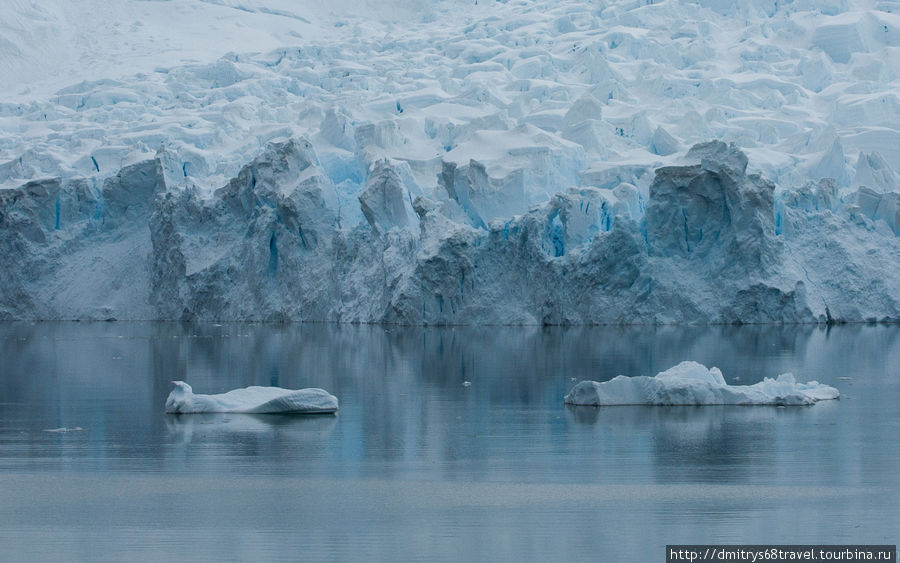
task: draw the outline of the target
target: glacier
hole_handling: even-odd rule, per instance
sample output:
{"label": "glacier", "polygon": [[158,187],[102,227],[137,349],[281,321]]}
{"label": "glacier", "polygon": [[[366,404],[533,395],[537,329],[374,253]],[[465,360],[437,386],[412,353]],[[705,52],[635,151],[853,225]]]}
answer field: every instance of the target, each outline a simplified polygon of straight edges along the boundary
{"label": "glacier", "polygon": [[[35,4],[13,0],[0,24],[7,38],[0,46],[0,166],[0,320],[225,320],[390,323],[421,325],[504,324],[829,323],[900,321],[900,136],[898,6],[888,1],[616,2],[385,2],[378,18],[364,2],[336,1],[330,10],[285,0],[131,2],[108,13],[120,25],[96,30],[62,0]],[[217,20],[218,34],[196,29],[203,17]],[[171,11],[192,16],[171,23]]]}
{"label": "glacier", "polygon": [[193,393],[192,387],[183,381],[173,381],[174,387],[167,398],[165,405],[165,412],[171,414],[214,413],[275,414],[334,414],[338,409],[338,399],[322,389],[314,388],[294,390],[271,387],[253,386],[229,391],[225,393],[212,395]]}
{"label": "glacier", "polygon": [[694,361],[685,361],[652,377],[644,376],[629,377],[621,375],[605,382],[581,381],[563,398],[566,404],[577,406],[606,406],[629,405],[673,406],[694,405],[749,405],[804,406],[811,405],[819,401],[839,399],[840,392],[833,387],[813,381],[798,384],[791,373],[781,374],[776,379],[769,378],[752,385],[728,385],[718,368],[709,368]]}
{"label": "glacier", "polygon": [[880,216],[889,196],[862,187],[842,199],[830,178],[779,193],[767,179],[747,172],[747,157],[737,147],[717,141],[696,145],[683,158],[694,163],[656,169],[646,200],[634,185],[622,183],[613,188],[573,187],[514,216],[483,219],[503,201],[476,162],[447,172],[440,183],[454,183],[443,200],[410,195],[397,166],[378,160],[357,204],[366,218],[352,228],[343,227],[337,191],[307,138],[275,142],[208,198],[191,188],[173,189],[167,184],[164,164],[159,157],[126,167],[97,188],[82,179],[32,181],[19,188],[0,191],[3,236],[0,240],[0,316],[7,319],[47,318],[379,322],[407,324],[573,324],[894,321],[900,318],[900,248],[893,225]]}

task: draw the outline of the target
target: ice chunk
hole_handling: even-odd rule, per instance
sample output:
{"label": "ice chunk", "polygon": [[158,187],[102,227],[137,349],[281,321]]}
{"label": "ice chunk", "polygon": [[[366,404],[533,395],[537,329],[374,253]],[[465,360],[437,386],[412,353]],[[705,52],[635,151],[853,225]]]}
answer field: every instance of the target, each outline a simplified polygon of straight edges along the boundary
{"label": "ice chunk", "polygon": [[376,162],[369,176],[366,189],[359,197],[360,205],[365,216],[372,229],[377,233],[382,234],[395,227],[401,228],[415,224],[415,217],[408,194],[403,185],[400,177],[388,161],[383,159]]}
{"label": "ice chunk", "polygon": [[678,141],[661,126],[658,126],[653,135],[651,143],[651,149],[654,154],[665,156],[678,152],[679,148]]}
{"label": "ice chunk", "polygon": [[618,165],[604,168],[590,169],[581,172],[579,176],[579,185],[612,189],[624,183],[648,189],[653,177],[653,168],[645,165]]}
{"label": "ice chunk", "polygon": [[873,220],[884,220],[895,234],[900,234],[900,192],[879,193],[862,185],[857,191],[850,194],[845,202],[857,206],[861,213]]}
{"label": "ice chunk", "polygon": [[520,169],[514,171],[502,178],[493,178],[489,176],[484,164],[471,159],[467,165],[459,166],[451,162],[443,162],[439,183],[452,199],[456,201],[469,217],[472,226],[484,228],[492,219],[506,217],[527,208],[524,183],[524,171]]}
{"label": "ice chunk", "polygon": [[338,399],[324,390],[316,388],[294,390],[272,387],[252,386],[214,395],[194,394],[190,385],[182,381],[173,381],[175,387],[169,395],[166,402],[166,412],[176,414],[224,412],[260,414],[302,414],[335,413],[338,409]]}
{"label": "ice chunk", "polygon": [[566,127],[571,127],[588,120],[600,120],[602,113],[602,103],[589,93],[584,95],[574,102],[564,116],[564,123]]}
{"label": "ice chunk", "polygon": [[727,385],[719,368],[708,368],[694,361],[685,361],[652,377],[642,376],[634,377],[618,376],[607,382],[581,381],[564,398],[565,404],[596,406],[634,405],[810,405],[821,400],[839,399],[839,390],[813,381],[798,384],[791,373],[781,374],[775,379],[767,378],[753,385]]}
{"label": "ice chunk", "polygon": [[734,174],[743,174],[746,170],[748,162],[747,156],[736,146],[732,143],[730,145],[720,141],[710,141],[694,145],[688,152],[685,158],[689,161],[700,161],[702,169],[717,173],[724,172],[730,172]]}
{"label": "ice chunk", "polygon": [[815,30],[812,41],[814,45],[820,48],[834,61],[840,63],[848,63],[852,53],[865,50],[863,39],[860,34],[859,26],[860,22],[856,20],[843,20],[838,23],[820,26]]}
{"label": "ice chunk", "polygon": [[781,205],[792,207],[806,211],[834,210],[835,205],[839,200],[837,186],[832,178],[824,178],[816,182],[809,182],[799,188],[786,190],[781,195],[779,201]]}
{"label": "ice chunk", "polygon": [[797,66],[797,72],[800,77],[803,86],[815,92],[819,92],[831,83],[832,77],[832,73],[828,63],[823,55],[816,53],[802,58]]}
{"label": "ice chunk", "polygon": [[813,179],[817,179],[829,177],[834,178],[839,186],[846,186],[850,180],[849,172],[846,165],[845,159],[845,155],[840,138],[836,138],[830,147],[814,165],[810,173]]}
{"label": "ice chunk", "polygon": [[875,152],[868,153],[860,152],[856,166],[856,172],[850,187],[855,189],[861,186],[866,186],[877,192],[888,192],[895,191],[900,186],[900,182],[896,174],[885,160],[879,153]]}
{"label": "ice chunk", "polygon": [[354,140],[356,145],[361,148],[380,148],[385,149],[397,146],[402,143],[400,131],[397,122],[390,120],[365,123],[356,127],[354,135]]}
{"label": "ice chunk", "polygon": [[323,138],[337,147],[352,151],[355,147],[356,141],[354,135],[353,127],[348,117],[334,108],[329,108],[326,113],[320,127],[320,132]]}

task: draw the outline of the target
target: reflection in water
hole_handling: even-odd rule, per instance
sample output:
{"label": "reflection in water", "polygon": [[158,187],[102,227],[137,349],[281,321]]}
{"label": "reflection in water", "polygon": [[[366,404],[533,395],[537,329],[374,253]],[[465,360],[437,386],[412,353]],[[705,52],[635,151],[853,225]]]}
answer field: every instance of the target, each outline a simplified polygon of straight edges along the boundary
{"label": "reflection in water", "polygon": [[272,463],[283,465],[291,464],[297,455],[312,456],[319,455],[327,449],[329,436],[333,433],[336,422],[336,415],[292,415],[270,414],[265,415],[213,413],[209,414],[165,415],[167,437],[170,445],[164,454],[180,463],[202,464],[212,457],[223,459],[265,459]]}
{"label": "reflection in water", "polygon": [[218,439],[230,440],[237,439],[241,435],[276,434],[298,440],[314,437],[319,438],[327,437],[334,428],[336,416],[332,414],[319,415],[257,414],[202,413],[204,414],[180,415],[174,414],[166,415],[166,428],[172,434],[178,436],[183,443],[190,443],[196,435]]}
{"label": "reflection in water", "polygon": [[[895,472],[900,456],[900,372],[900,328],[883,326],[801,327],[406,328],[369,326],[141,323],[0,323],[0,543],[26,558],[62,552],[75,560],[99,553],[153,557],[154,542],[163,542],[189,557],[294,557],[300,547],[314,559],[387,559],[447,553],[447,559],[560,558],[658,559],[665,543],[768,543],[893,542],[900,491]],[[577,379],[607,380],[617,375],[653,375],[685,359],[719,367],[729,383],[751,384],[787,371],[840,388],[842,400],[808,407],[564,407],[561,399]],[[173,380],[183,380],[209,394],[252,385],[324,388],[341,399],[337,416],[165,415],[162,410]],[[77,433],[46,433],[44,428],[83,427]]]}

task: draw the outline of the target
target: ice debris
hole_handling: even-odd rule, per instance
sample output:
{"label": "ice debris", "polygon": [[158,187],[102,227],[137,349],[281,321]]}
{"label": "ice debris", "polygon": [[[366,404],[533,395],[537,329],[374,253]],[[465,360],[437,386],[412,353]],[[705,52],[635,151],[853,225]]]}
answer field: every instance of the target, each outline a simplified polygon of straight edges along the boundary
{"label": "ice debris", "polygon": [[813,381],[799,384],[791,373],[785,373],[774,379],[766,378],[761,382],[751,385],[727,385],[718,367],[708,368],[694,361],[685,361],[652,377],[644,376],[629,377],[621,375],[605,382],[581,381],[564,397],[565,404],[591,406],[642,405],[662,406],[667,405],[809,405],[822,400],[838,399],[840,395],[836,388]]}
{"label": "ice debris", "polygon": [[252,386],[214,395],[194,394],[190,385],[182,381],[173,381],[175,387],[168,396],[165,407],[166,413],[178,414],[199,413],[295,414],[320,414],[335,413],[338,409],[338,399],[324,390],[316,388],[294,390],[272,387]]}

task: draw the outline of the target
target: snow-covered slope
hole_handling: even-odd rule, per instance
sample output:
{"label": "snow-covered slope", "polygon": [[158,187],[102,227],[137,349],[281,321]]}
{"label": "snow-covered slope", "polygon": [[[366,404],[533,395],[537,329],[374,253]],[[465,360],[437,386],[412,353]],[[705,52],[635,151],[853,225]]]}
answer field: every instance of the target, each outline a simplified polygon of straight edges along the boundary
{"label": "snow-covered slope", "polygon": [[900,4],[886,1],[702,2],[374,2],[343,0],[327,4],[286,0],[200,0],[84,2],[13,0],[0,16],[0,221],[0,318],[140,318],[279,319],[422,323],[787,322],[900,319],[900,180],[900,100]]}

